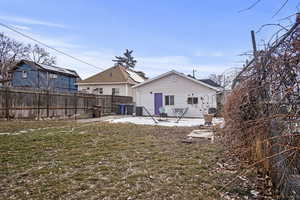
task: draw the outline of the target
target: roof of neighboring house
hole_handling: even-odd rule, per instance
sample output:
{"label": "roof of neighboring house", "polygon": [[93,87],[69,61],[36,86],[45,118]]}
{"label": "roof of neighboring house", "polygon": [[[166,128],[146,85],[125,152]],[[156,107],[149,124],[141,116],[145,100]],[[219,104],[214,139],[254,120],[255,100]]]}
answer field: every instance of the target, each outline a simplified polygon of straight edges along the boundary
{"label": "roof of neighboring house", "polygon": [[215,87],[202,81],[200,81],[191,77],[188,76],[182,73],[178,72],[174,70],[167,72],[158,76],[143,82],[132,87],[135,88],[136,88],[147,84],[155,81],[170,75],[173,74],[175,74],[179,76],[194,82],[206,87],[207,87],[214,90],[219,91],[219,88],[217,87]]}
{"label": "roof of neighboring house", "polygon": [[220,87],[221,87],[221,86],[212,80],[210,79],[199,79],[199,81],[203,82],[214,87],[218,87],[216,88]]}
{"label": "roof of neighboring house", "polygon": [[58,67],[53,65],[52,66],[43,64],[36,63],[32,61],[26,60],[22,60],[16,64],[15,67],[12,68],[12,70],[16,69],[17,67],[23,64],[26,64],[40,69],[43,70],[55,73],[66,74],[64,75],[73,76],[79,78],[80,78],[76,71],[74,70],[69,69],[65,68]]}
{"label": "roof of neighboring house", "polygon": [[100,84],[119,83],[126,83],[134,85],[142,82],[146,80],[147,79],[143,76],[142,76],[141,72],[137,72],[131,69],[123,67],[124,66],[118,65],[113,67],[112,67],[105,70],[88,78],[84,80],[78,81],[78,84]]}

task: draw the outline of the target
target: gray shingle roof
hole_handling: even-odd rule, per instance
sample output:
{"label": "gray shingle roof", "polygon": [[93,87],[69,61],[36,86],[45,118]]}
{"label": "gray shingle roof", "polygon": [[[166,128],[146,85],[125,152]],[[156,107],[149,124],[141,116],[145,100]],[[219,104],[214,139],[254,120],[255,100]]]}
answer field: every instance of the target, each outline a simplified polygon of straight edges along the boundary
{"label": "gray shingle roof", "polygon": [[17,67],[19,65],[24,63],[29,65],[32,66],[39,68],[46,71],[59,73],[62,74],[70,75],[75,77],[79,78],[79,76],[75,70],[68,69],[55,66],[51,65],[53,66],[48,65],[40,64],[30,61],[26,60],[22,60],[15,66]]}
{"label": "gray shingle roof", "polygon": [[210,79],[199,79],[199,81],[203,82],[214,87],[221,87],[221,86],[212,80]]}

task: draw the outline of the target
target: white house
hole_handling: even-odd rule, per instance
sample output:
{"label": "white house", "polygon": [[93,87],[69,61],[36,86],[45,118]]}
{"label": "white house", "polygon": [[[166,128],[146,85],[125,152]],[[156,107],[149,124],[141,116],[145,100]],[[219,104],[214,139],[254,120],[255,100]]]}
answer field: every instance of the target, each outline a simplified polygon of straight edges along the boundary
{"label": "white house", "polygon": [[122,96],[133,96],[133,91],[132,86],[133,86],[146,80],[146,78],[143,72],[135,71],[130,69],[123,66],[117,65],[107,69],[84,80],[78,81],[77,86],[78,84],[78,90],[101,95],[113,95],[111,94]]}
{"label": "white house", "polygon": [[[134,90],[134,101],[136,102],[136,106],[143,106],[149,111],[151,115],[160,115],[160,110],[164,110],[169,116],[176,116],[183,111],[187,111],[184,117],[201,117],[207,112],[209,108],[217,108],[217,100],[216,95],[220,88],[188,76],[187,76],[174,70],[163,74],[139,84],[133,86]],[[145,116],[148,114],[144,112]]]}

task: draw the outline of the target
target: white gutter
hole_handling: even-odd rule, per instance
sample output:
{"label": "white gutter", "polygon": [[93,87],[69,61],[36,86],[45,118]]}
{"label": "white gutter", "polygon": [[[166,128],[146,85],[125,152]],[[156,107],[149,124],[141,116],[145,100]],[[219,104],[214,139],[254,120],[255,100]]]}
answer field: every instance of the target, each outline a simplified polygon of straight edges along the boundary
{"label": "white gutter", "polygon": [[76,83],[76,85],[106,85],[121,84],[131,84],[127,82],[94,82],[92,83]]}

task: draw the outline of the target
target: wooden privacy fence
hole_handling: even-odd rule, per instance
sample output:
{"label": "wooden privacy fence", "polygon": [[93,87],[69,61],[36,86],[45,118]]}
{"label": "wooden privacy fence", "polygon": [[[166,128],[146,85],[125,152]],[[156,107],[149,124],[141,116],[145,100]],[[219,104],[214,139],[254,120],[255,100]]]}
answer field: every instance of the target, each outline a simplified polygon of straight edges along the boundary
{"label": "wooden privacy fence", "polygon": [[57,118],[74,117],[88,114],[91,118],[92,112],[96,109],[100,110],[102,114],[109,114],[117,112],[117,105],[121,103],[132,103],[132,97],[107,95],[98,95],[82,93],[65,93],[46,90],[41,90],[13,88],[8,88],[0,87],[0,118],[12,119],[21,118],[33,119],[50,118]]}

